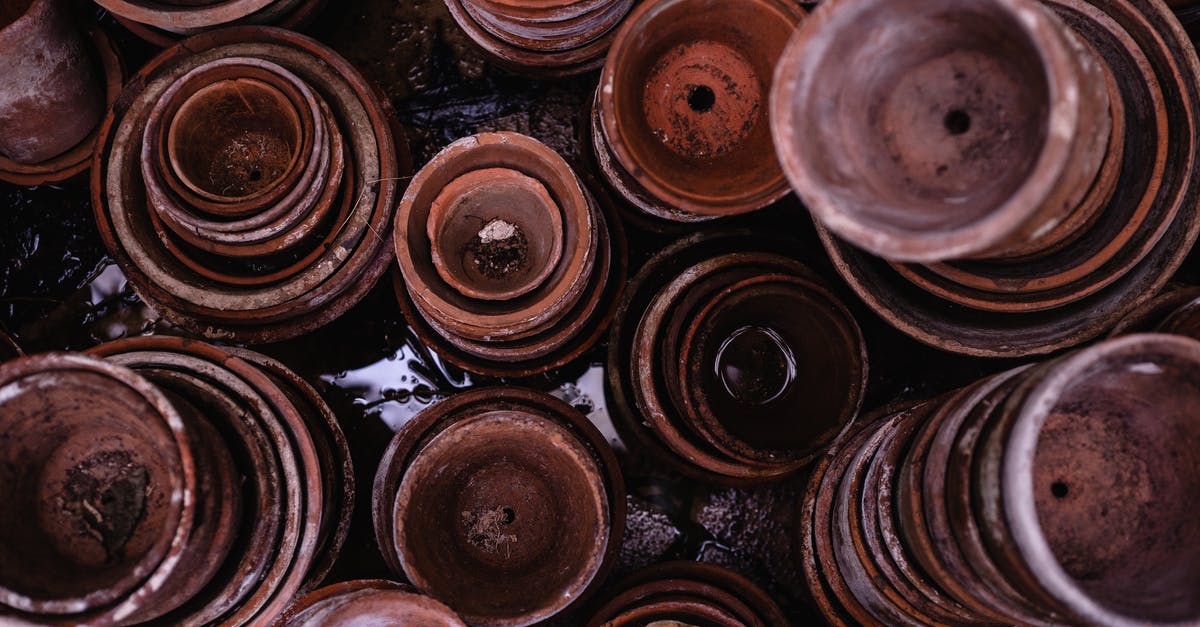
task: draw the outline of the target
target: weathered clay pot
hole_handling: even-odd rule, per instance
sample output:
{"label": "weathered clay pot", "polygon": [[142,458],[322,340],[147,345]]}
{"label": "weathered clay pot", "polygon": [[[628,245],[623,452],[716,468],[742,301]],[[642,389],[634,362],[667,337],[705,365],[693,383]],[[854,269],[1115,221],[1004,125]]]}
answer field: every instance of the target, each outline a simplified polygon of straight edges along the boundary
{"label": "weathered clay pot", "polygon": [[1002,373],[914,409],[890,413],[837,444],[815,469],[806,494],[800,528],[806,581],[826,619],[891,624],[973,623],[1068,624],[1188,624],[1196,620],[1200,607],[1194,594],[1197,562],[1190,538],[1200,530],[1182,503],[1200,487],[1200,467],[1184,451],[1195,446],[1197,397],[1189,383],[1200,364],[1200,341],[1168,335],[1129,335],[1042,364]]}
{"label": "weathered clay pot", "polygon": [[[407,168],[407,151],[393,139],[398,130],[386,102],[344,59],[318,43],[294,33],[262,27],[240,27],[197,36],[164,52],[144,68],[105,122],[92,180],[93,202],[103,240],[143,299],[173,323],[202,335],[256,342],[279,340],[315,329],[340,315],[364,296],[387,267],[391,248],[387,235],[401,168]],[[308,212],[285,211],[276,221],[269,206],[254,217],[268,222],[254,225],[256,234],[246,243],[254,260],[242,260],[197,249],[184,239],[158,236],[169,215],[146,196],[150,190],[139,166],[147,118],[166,92],[191,71],[217,60],[252,57],[285,68],[320,95],[325,128],[341,130],[341,143],[332,142],[329,164],[340,154],[345,158],[345,175],[314,178],[316,187],[303,190],[304,173],[297,187],[307,199],[320,190]],[[226,254],[219,240],[212,240],[212,249]]]}
{"label": "weathered clay pot", "polygon": [[418,625],[432,627],[465,627],[464,623],[453,611],[435,599],[415,593],[409,586],[383,580],[354,580],[324,587],[309,593],[298,599],[274,624],[279,627],[351,626],[365,624]]}
{"label": "weathered clay pot", "polygon": [[5,76],[5,86],[0,95],[0,154],[20,163],[30,164],[42,162],[62,154],[83,141],[100,121],[105,103],[102,76],[92,58],[87,41],[75,23],[68,6],[52,0],[9,0],[0,9],[0,73]]}
{"label": "weathered clay pot", "polygon": [[587,625],[597,627],[601,625],[627,626],[693,624],[731,626],[758,625],[766,627],[780,627],[790,624],[774,601],[761,589],[738,573],[719,566],[695,562],[668,562],[641,570],[620,583],[615,594],[593,614]]}
{"label": "weathered clay pot", "polygon": [[735,231],[696,235],[669,246],[645,264],[621,303],[619,322],[610,332],[607,379],[611,406],[625,440],[646,446],[680,471],[709,481],[737,484],[775,480],[805,465],[854,421],[865,385],[866,353],[858,327],[846,309],[807,268],[783,254],[789,243],[766,239],[749,232]]}
{"label": "weathered clay pot", "polygon": [[[44,620],[84,615],[95,624],[113,624],[170,599],[173,587],[179,580],[178,564],[188,554],[188,542],[197,523],[198,456],[208,452],[202,436],[190,429],[173,403],[144,379],[129,370],[92,358],[67,354],[50,354],[10,361],[0,368],[3,404],[6,509],[0,524],[0,562],[4,563],[0,603]],[[207,470],[202,480],[212,480]]]}
{"label": "weathered clay pot", "polygon": [[396,252],[404,285],[397,285],[397,295],[408,321],[422,338],[433,343],[447,359],[471,371],[506,376],[529,376],[560,366],[594,343],[611,313],[613,295],[622,288],[626,261],[624,237],[606,196],[592,194],[561,157],[534,139],[514,133],[486,133],[458,140],[439,153],[414,178],[399,206],[395,228]]}
{"label": "weathered clay pot", "polygon": [[696,221],[757,210],[787,195],[789,188],[774,154],[767,112],[774,67],[791,33],[805,13],[795,3],[776,0],[657,0],[640,4],[619,29],[602,72],[593,121],[594,150],[608,182],[630,202],[649,213],[669,220]]}
{"label": "weathered clay pot", "polygon": [[[983,356],[1013,356],[1047,353],[1099,335],[1150,298],[1168,279],[1194,241],[1197,225],[1193,182],[1175,174],[1192,168],[1196,146],[1194,134],[1196,111],[1190,76],[1196,76],[1196,61],[1170,14],[1159,6],[1139,0],[1094,4],[1072,0],[1046,3],[1099,55],[1115,83],[1119,99],[1110,94],[1109,103],[1120,102],[1125,118],[1121,165],[1110,197],[1094,217],[1080,220],[1077,233],[1044,251],[1011,257],[962,260],[926,265],[882,261],[866,254],[819,224],[817,228],[838,270],[867,303],[894,326],[924,342],[949,350]],[[1105,163],[1095,181],[1079,186],[1090,190],[1083,204],[1104,198],[1110,180]],[[946,307],[947,301],[967,307]]]}
{"label": "weathered clay pot", "polygon": [[106,108],[120,92],[123,74],[120,58],[106,33],[95,24],[80,28],[69,6],[50,0],[10,0],[0,6],[0,72],[6,79],[0,97],[0,179],[22,185],[34,185],[65,180],[86,169],[94,142],[95,132]]}
{"label": "weathered clay pot", "polygon": [[420,589],[445,602],[472,625],[528,625],[550,618],[583,599],[602,581],[615,556],[624,526],[624,488],[612,451],[600,433],[578,411],[545,394],[514,388],[483,388],[454,396],[425,410],[398,432],[385,454],[375,479],[373,505],[376,534],[386,560]]}
{"label": "weathered clay pot", "polygon": [[528,1],[498,2],[490,0],[445,0],[446,5],[455,20],[468,36],[502,66],[515,71],[546,76],[564,76],[582,73],[599,68],[612,41],[615,28],[633,6],[633,0],[567,0],[552,2]]}
{"label": "weathered clay pot", "polygon": [[[844,0],[823,4],[791,41],[779,67],[772,101],[774,137],[790,180],[817,219],[841,237],[876,254],[897,260],[930,261],[964,257],[1023,243],[1055,225],[1077,206],[1099,170],[1110,136],[1109,104],[1100,62],[1050,10],[1027,0],[996,0],[967,6],[957,3],[882,3],[869,0]],[[922,32],[921,46],[911,46],[910,32]],[[820,104],[828,99],[846,104],[833,110]]]}
{"label": "weathered clay pot", "polygon": [[234,354],[201,342],[169,337],[144,337],[104,344],[93,350],[110,361],[130,366],[163,388],[189,400],[209,418],[230,447],[238,472],[247,478],[242,499],[247,512],[239,518],[237,538],[227,558],[217,559],[215,576],[190,595],[182,605],[160,619],[171,624],[200,625],[216,621],[238,623],[273,620],[299,593],[316,585],[327,573],[344,541],[353,504],[353,470],[345,440],[331,412],[314,390],[283,366],[263,356],[240,349]]}

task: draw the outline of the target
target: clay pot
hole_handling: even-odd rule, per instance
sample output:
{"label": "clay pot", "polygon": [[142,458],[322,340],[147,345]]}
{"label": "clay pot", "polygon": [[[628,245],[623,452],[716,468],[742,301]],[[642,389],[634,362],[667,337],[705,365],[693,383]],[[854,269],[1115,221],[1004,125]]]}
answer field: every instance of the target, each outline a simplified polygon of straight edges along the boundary
{"label": "clay pot", "polygon": [[92,350],[109,361],[131,367],[164,389],[186,399],[208,417],[229,448],[238,474],[247,478],[241,489],[244,514],[237,518],[235,540],[227,556],[212,557],[214,576],[200,582],[177,608],[161,608],[161,620],[172,624],[199,625],[216,621],[234,623],[272,620],[290,604],[295,595],[315,586],[327,574],[344,541],[353,505],[353,470],[345,440],[335,418],[316,392],[289,370],[266,357],[239,348],[235,354],[197,341],[166,337],[145,337],[104,344]]}
{"label": "clay pot", "polygon": [[613,300],[624,280],[626,256],[623,234],[606,197],[593,195],[560,156],[534,139],[514,133],[486,133],[458,140],[439,153],[414,177],[398,208],[394,237],[403,285],[397,285],[397,295],[409,324],[444,357],[470,371],[503,376],[530,376],[561,366],[594,344],[611,314]]}
{"label": "clay pot", "polygon": [[851,315],[806,267],[780,253],[788,248],[788,242],[757,238],[750,232],[732,231],[693,236],[668,247],[645,264],[622,301],[618,323],[611,332],[606,380],[613,410],[626,441],[641,443],[684,473],[708,481],[738,485],[778,479],[802,467],[850,426],[858,412],[868,366],[862,337]]}
{"label": "clay pot", "polygon": [[658,0],[641,4],[620,27],[606,61],[596,99],[592,123],[594,151],[607,181],[628,201],[649,214],[670,220],[691,222],[753,211],[782,198],[790,190],[774,154],[766,112],[774,68],[788,38],[805,13],[795,3],[778,0]]}
{"label": "clay pot", "polygon": [[373,490],[376,535],[388,564],[426,593],[445,602],[471,625],[530,625],[552,617],[577,604],[599,585],[612,565],[624,527],[625,504],[623,483],[610,446],[580,412],[545,394],[514,388],[484,388],[457,395],[426,409],[399,431],[383,457]]}
{"label": "clay pot", "polygon": [[[177,607],[211,578],[231,547],[241,506],[231,455],[215,430],[188,400],[156,387],[131,371],[87,356],[50,354],[9,362],[0,371],[6,389],[4,414],[8,419],[9,455],[21,455],[22,464],[9,460],[9,502],[19,504],[8,511],[25,516],[3,520],[5,579],[0,587],[0,602],[35,619],[105,625],[124,624],[152,619]],[[29,512],[36,512],[37,525],[29,525]]]}
{"label": "clay pot", "polygon": [[96,129],[107,106],[113,102],[121,89],[123,71],[118,53],[105,32],[93,24],[83,28],[77,23],[70,7],[51,0],[13,0],[0,6],[0,71],[6,77],[4,90],[0,94],[0,179],[20,185],[34,185],[65,180],[86,170],[94,142]]}
{"label": "clay pot", "polygon": [[454,19],[467,35],[501,66],[517,72],[558,77],[584,73],[600,67],[612,41],[615,28],[632,8],[634,0],[558,0],[551,2],[517,0],[506,2],[490,0],[444,0]]}
{"label": "clay pot", "polygon": [[808,487],[800,525],[806,580],[824,616],[834,622],[850,619],[863,623],[920,624],[975,622],[1034,624],[1188,624],[1200,613],[1194,594],[1195,568],[1189,537],[1200,531],[1180,503],[1200,485],[1200,468],[1182,452],[1194,444],[1191,423],[1199,401],[1186,384],[1200,365],[1200,342],[1168,335],[1131,335],[1096,345],[1042,365],[1005,372],[911,410],[885,414],[853,436],[841,440],[817,466]]}
{"label": "clay pot", "polygon": [[427,626],[432,627],[466,627],[461,619],[443,604],[429,597],[414,593],[409,586],[383,580],[356,580],[323,587],[300,598],[274,623],[277,627],[334,626],[348,626],[366,623]]}
{"label": "clay pot", "polygon": [[642,570],[622,581],[613,596],[595,612],[587,624],[591,626],[610,625],[646,625],[661,621],[671,624],[714,624],[718,625],[776,627],[790,624],[774,601],[761,589],[738,573],[716,565],[678,561],[659,564]]}
{"label": "clay pot", "polygon": [[169,47],[181,38],[201,32],[238,25],[273,25],[288,29],[297,29],[308,24],[318,11],[326,5],[326,0],[231,0],[219,2],[189,2],[126,0],[106,0],[97,3],[112,13],[118,22],[139,37],[159,47]]}
{"label": "clay pot", "polygon": [[[1197,146],[1190,134],[1170,130],[1194,127],[1195,113],[1193,97],[1179,98],[1180,90],[1189,90],[1196,67],[1186,50],[1186,39],[1166,10],[1140,1],[1108,3],[1100,6],[1074,0],[1061,0],[1047,4],[1100,59],[1109,85],[1109,106],[1115,118],[1113,130],[1124,134],[1123,144],[1111,133],[1101,167],[1090,182],[1072,183],[1084,196],[1072,212],[1042,237],[984,252],[991,256],[921,265],[876,259],[835,235],[832,223],[817,228],[838,270],[867,303],[894,326],[920,340],[943,349],[974,355],[1010,357],[1046,353],[1079,343],[1100,334],[1154,296],[1180,264],[1199,227],[1189,199],[1195,192],[1189,179],[1173,174],[1191,167]],[[1120,166],[1111,172],[1119,148]],[[1043,249],[1044,238],[1059,240]],[[947,301],[965,307],[946,307]]]}
{"label": "clay pot", "polygon": [[[244,26],[201,35],[168,50],[146,66],[105,121],[92,180],[93,203],[104,242],[142,298],[171,322],[198,334],[247,342],[276,341],[308,332],[339,316],[362,298],[387,267],[391,248],[387,233],[399,176],[408,165],[406,145],[386,102],[344,59],[312,40],[282,30]],[[243,183],[252,183],[254,167],[266,173],[269,160],[285,171],[257,197],[254,185],[231,197],[190,188],[182,181],[214,163],[227,163],[217,142],[186,157],[177,149],[172,162],[170,128],[183,135],[228,103],[228,90],[245,78],[276,115],[223,117],[248,130],[270,130],[271,144],[289,148],[299,135],[300,150],[250,152]],[[213,139],[240,137],[232,124]],[[203,202],[185,202],[206,193]]]}
{"label": "clay pot", "polygon": [[[1053,226],[1076,206],[1098,171],[1110,137],[1109,103],[1100,63],[1048,8],[1023,0],[996,0],[969,6],[953,3],[881,3],[868,0],[846,0],[824,4],[793,38],[779,67],[773,97],[772,129],[790,180],[817,219],[841,237],[880,256],[907,261],[932,261],[964,257],[1019,244]],[[922,46],[911,46],[908,32],[923,32]],[[848,104],[834,109],[820,106],[827,99]],[[978,146],[991,146],[981,157]]]}

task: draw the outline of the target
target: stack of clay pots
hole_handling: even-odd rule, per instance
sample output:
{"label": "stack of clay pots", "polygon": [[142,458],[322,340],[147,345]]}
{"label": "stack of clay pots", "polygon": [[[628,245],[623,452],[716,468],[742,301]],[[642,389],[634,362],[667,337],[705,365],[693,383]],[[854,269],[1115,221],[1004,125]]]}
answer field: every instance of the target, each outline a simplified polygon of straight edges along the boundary
{"label": "stack of clay pots", "polygon": [[709,482],[744,484],[779,479],[807,464],[850,426],[858,412],[866,382],[867,358],[863,339],[851,314],[809,269],[782,253],[795,243],[757,238],[751,232],[731,231],[694,235],[666,248],[644,265],[628,290],[611,333],[606,372],[607,393],[616,422],[627,442],[640,444],[686,474]]}
{"label": "stack of clay pots", "polygon": [[635,0],[445,0],[445,4],[460,27],[502,66],[512,70],[548,76],[564,76],[582,73],[599,68],[610,45],[616,27],[632,8]]}
{"label": "stack of clay pots", "polygon": [[580,602],[606,578],[620,546],[625,524],[625,492],[617,461],[606,439],[579,411],[544,393],[506,387],[481,388],[453,396],[421,412],[398,432],[385,453],[373,485],[373,514],[377,540],[388,566],[425,593],[447,604],[470,625],[516,627],[542,622]]}
{"label": "stack of clay pots", "polygon": [[270,620],[290,604],[295,594],[315,585],[327,574],[345,539],[353,506],[353,472],[346,443],[335,417],[314,390],[281,364],[246,350],[229,351],[182,338],[146,337],[100,345],[90,355],[52,354],[15,360],[0,367],[0,412],[6,417],[1,450],[7,506],[2,523],[0,601],[8,614],[33,620],[110,625],[158,620],[168,624],[242,624]]}
{"label": "stack of clay pots", "polygon": [[0,180],[22,185],[36,185],[63,181],[84,171],[89,166],[98,127],[106,109],[121,92],[123,74],[122,65],[116,49],[105,32],[94,24],[81,29],[68,3],[51,0],[10,0],[0,4],[0,75],[5,79],[0,91]]}
{"label": "stack of clay pots", "polygon": [[196,334],[245,342],[275,341],[306,333],[337,317],[363,297],[387,268],[391,249],[388,233],[399,175],[407,163],[404,144],[393,136],[394,116],[372,88],[343,58],[316,42],[287,31],[246,26],[201,35],[163,53],[142,70],[104,123],[93,175],[93,203],[103,240],[144,301],[172,322]]}
{"label": "stack of clay pots", "polygon": [[778,153],[790,180],[818,222],[822,238],[839,271],[867,303],[900,330],[939,348],[981,356],[1014,356],[1045,353],[1096,337],[1163,286],[1197,238],[1197,189],[1195,176],[1200,68],[1190,42],[1170,12],[1152,0],[988,0],[984,2],[837,0],[823,4],[796,34],[779,66],[772,101],[772,122]]}
{"label": "stack of clay pots", "polygon": [[139,37],[155,45],[166,47],[185,37],[202,32],[239,25],[272,25],[288,29],[297,29],[309,23],[329,0],[95,0],[96,4],[107,10],[125,27]]}
{"label": "stack of clay pots", "polygon": [[1109,338],[1136,332],[1157,332],[1188,336],[1200,340],[1200,286],[1170,286],[1152,300],[1148,301],[1116,324],[1110,332]]}
{"label": "stack of clay pots", "polygon": [[641,627],[647,625],[710,625],[714,627],[785,627],[790,624],[774,601],[761,589],[739,574],[718,566],[694,562],[668,562],[645,569],[628,578],[618,586],[619,591],[596,612],[586,625],[590,627]]}
{"label": "stack of clay pots", "polygon": [[1200,521],[1194,514],[1195,496],[1200,493],[1200,388],[1200,341],[1175,336],[1145,334],[1111,340],[1038,366],[1022,368],[991,377],[940,399],[883,416],[836,445],[816,467],[804,499],[799,531],[802,563],[809,589],[825,617],[834,624],[914,625],[980,623],[1019,624],[1195,624],[1200,618]]}
{"label": "stack of clay pots", "polygon": [[619,29],[606,61],[592,111],[590,144],[607,183],[632,205],[652,218],[681,222],[694,222],[753,211],[775,202],[791,191],[775,157],[767,111],[774,67],[804,11],[792,0],[650,0],[639,5]]}
{"label": "stack of clay pots", "polygon": [[388,625],[430,627],[466,627],[461,619],[443,604],[429,597],[414,593],[409,586],[384,580],[354,580],[324,587],[309,593],[296,601],[274,624],[278,627],[350,627],[357,625]]}
{"label": "stack of clay pots", "polygon": [[470,371],[498,376],[530,376],[567,364],[596,342],[613,312],[625,275],[625,247],[618,220],[601,206],[559,154],[532,138],[509,132],[481,134],[458,140],[437,154],[412,180],[399,206],[395,227],[396,252],[403,281],[396,291],[409,323],[423,340],[435,347],[444,358]]}

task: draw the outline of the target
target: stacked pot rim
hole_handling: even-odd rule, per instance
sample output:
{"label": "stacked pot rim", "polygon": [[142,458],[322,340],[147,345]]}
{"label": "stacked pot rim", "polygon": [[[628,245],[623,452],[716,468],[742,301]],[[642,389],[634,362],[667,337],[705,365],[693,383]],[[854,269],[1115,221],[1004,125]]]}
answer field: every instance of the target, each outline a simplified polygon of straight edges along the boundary
{"label": "stacked pot rim", "polygon": [[326,4],[328,0],[230,0],[218,2],[197,2],[187,3],[159,2],[152,0],[96,0],[98,4],[113,14],[116,20],[137,36],[154,45],[168,47],[184,37],[206,31],[243,25],[272,25],[292,30],[306,25]]}
{"label": "stacked pot rim", "polygon": [[387,237],[400,170],[408,165],[403,143],[396,144],[393,115],[372,86],[343,59],[319,43],[291,32],[263,27],[243,27],[202,34],[164,52],[143,69],[105,121],[92,177],[93,204],[103,241],[144,300],[172,322],[202,336],[252,342],[276,341],[308,332],[337,317],[362,298],[387,267],[391,247]]}
{"label": "stacked pot rim", "polygon": [[681,222],[695,222],[757,210],[782,198],[790,191],[773,151],[767,108],[774,67],[795,25],[801,21],[805,12],[793,3],[776,0],[697,2],[693,0],[657,0],[640,4],[619,29],[605,64],[592,112],[591,145],[607,183],[636,208],[654,217]]}
{"label": "stacked pot rim", "polygon": [[625,274],[625,240],[606,198],[593,195],[559,154],[532,138],[512,132],[481,133],[458,140],[439,152],[413,179],[400,203],[395,226],[396,253],[400,269],[397,295],[409,323],[424,340],[438,347],[447,359],[471,371],[487,374],[527,376],[562,366],[594,344],[611,315]]}
{"label": "stacked pot rim", "polygon": [[1200,366],[1200,342],[1176,336],[1145,334],[1110,340],[1050,362],[1001,373],[937,400],[898,412],[881,412],[870,424],[839,443],[816,467],[806,493],[799,529],[808,586],[828,620],[894,624],[928,624],[934,622],[1017,622],[1027,624],[1191,624],[1200,614],[1194,586],[1197,571],[1193,538],[1200,530],[1184,504],[1200,484],[1200,466],[1180,453],[1200,438],[1195,416],[1200,393],[1190,384]]}
{"label": "stacked pot rim", "polygon": [[560,76],[584,73],[599,68],[609,47],[616,27],[635,4],[633,0],[566,0],[554,2],[507,2],[492,0],[444,0],[454,19],[472,40],[504,66],[513,70],[541,75]]}
{"label": "stacked pot rim", "polygon": [[373,514],[377,540],[392,571],[403,574],[424,592],[444,602],[472,625],[526,625],[545,620],[581,602],[601,583],[613,564],[625,524],[625,490],[613,451],[599,431],[578,411],[547,394],[511,387],[480,388],[453,396],[423,411],[399,431],[384,454],[373,488]]}
{"label": "stacked pot rim", "polygon": [[609,339],[606,391],[623,437],[646,448],[683,473],[708,481],[726,484],[749,484],[779,479],[803,467],[850,426],[858,412],[866,382],[867,360],[863,338],[851,314],[811,271],[785,254],[791,245],[747,230],[703,232],[670,245],[645,264],[628,289]]}
{"label": "stacked pot rim", "polygon": [[618,584],[615,593],[595,611],[587,624],[592,627],[603,625],[624,626],[654,624],[658,621],[687,624],[709,624],[727,626],[760,625],[766,627],[780,627],[790,624],[779,607],[766,592],[737,572],[720,566],[697,562],[675,561],[660,564],[638,571]]}
{"label": "stacked pot rim", "polygon": [[[26,581],[4,578],[0,601],[19,618],[107,625],[159,620],[178,624],[271,620],[291,603],[293,596],[316,585],[329,571],[347,535],[354,499],[353,469],[346,440],[335,417],[315,390],[281,363],[244,349],[222,349],[195,340],[157,335],[101,344],[86,354],[49,354],[18,359],[0,366],[6,384],[6,454],[44,462],[27,466],[43,478],[33,483],[14,476],[9,488],[12,502],[30,502],[29,510],[40,511],[41,526],[4,524],[6,561],[21,547],[51,547],[58,557],[37,559],[47,570],[69,560],[71,567],[39,583],[39,569],[6,568]],[[35,437],[23,429],[21,416],[38,409],[61,423]],[[133,391],[146,401],[130,402]]]}
{"label": "stacked pot rim", "polygon": [[[778,69],[772,121],[781,159],[795,188],[813,212],[822,241],[841,274],[870,306],[903,332],[942,349],[980,356],[1014,356],[1047,353],[1097,336],[1163,286],[1196,238],[1195,182],[1187,175],[1196,154],[1197,61],[1171,12],[1145,0],[1125,0],[1099,5],[1073,0],[1057,0],[1040,5],[1019,0],[1001,0],[952,8],[961,19],[943,23],[933,40],[946,55],[922,56],[924,47],[887,55],[899,32],[925,24],[934,5],[883,18],[901,5],[878,7],[869,0],[842,0],[822,6],[795,36]],[[846,74],[847,45],[873,32],[876,45],[853,53],[891,58],[893,81],[869,81],[868,63],[848,63],[859,71]],[[864,104],[824,118],[814,95],[836,88]],[[985,13],[1014,32],[1001,44],[994,33],[974,36]],[[854,111],[878,105],[884,109],[871,124],[855,117]],[[915,213],[904,208],[923,193],[935,199]],[[1006,69],[1019,56],[1003,46],[1019,46],[1031,61]],[[988,170],[989,158],[1026,165]],[[1046,105],[1040,109],[1019,104],[1021,98]],[[815,129],[825,140],[811,141],[806,129]],[[995,132],[1008,139],[983,142]],[[1023,110],[1030,122],[1018,123]]]}
{"label": "stacked pot rim", "polygon": [[351,580],[322,587],[299,598],[274,624],[278,626],[302,627],[307,625],[348,624],[358,621],[386,621],[392,624],[417,624],[432,627],[466,627],[461,619],[442,603],[432,598],[418,594],[410,586],[386,580]]}

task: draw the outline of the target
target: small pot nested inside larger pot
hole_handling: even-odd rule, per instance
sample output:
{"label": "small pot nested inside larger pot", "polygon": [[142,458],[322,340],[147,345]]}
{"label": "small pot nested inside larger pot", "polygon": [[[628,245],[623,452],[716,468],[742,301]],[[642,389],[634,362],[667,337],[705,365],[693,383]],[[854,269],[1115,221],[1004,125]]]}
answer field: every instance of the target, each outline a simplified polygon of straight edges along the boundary
{"label": "small pot nested inside larger pot", "polygon": [[39,163],[60,155],[82,142],[95,128],[103,115],[105,104],[105,91],[99,64],[94,60],[87,41],[73,19],[70,5],[56,0],[2,0],[0,4],[0,75],[5,79],[0,91],[0,154],[22,164]]}
{"label": "small pot nested inside larger pot", "polygon": [[794,187],[823,225],[854,244],[891,260],[930,261],[1002,253],[1008,248],[1027,246],[1067,217],[1080,204],[1097,175],[1108,146],[1111,121],[1102,64],[1091,50],[1047,8],[1025,0],[988,0],[984,2],[840,0],[817,10],[793,39],[779,66],[773,98],[772,124],[781,159]]}

